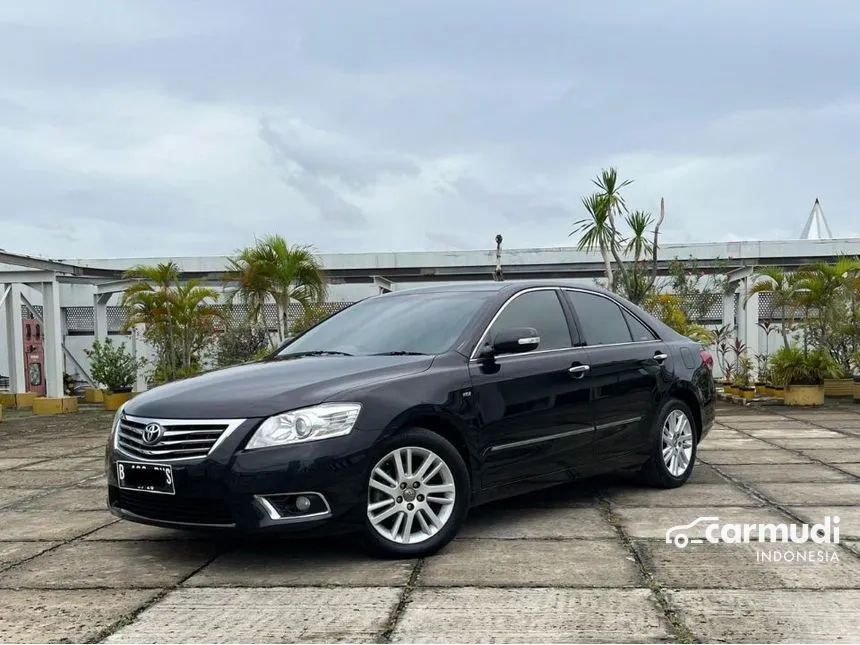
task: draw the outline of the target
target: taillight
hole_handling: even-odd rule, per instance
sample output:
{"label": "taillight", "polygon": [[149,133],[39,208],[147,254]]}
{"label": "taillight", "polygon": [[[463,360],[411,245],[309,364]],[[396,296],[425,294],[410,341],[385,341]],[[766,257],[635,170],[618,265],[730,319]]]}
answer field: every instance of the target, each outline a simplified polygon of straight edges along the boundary
{"label": "taillight", "polygon": [[707,365],[710,370],[713,370],[714,360],[712,354],[707,350],[701,348],[700,353],[703,362]]}

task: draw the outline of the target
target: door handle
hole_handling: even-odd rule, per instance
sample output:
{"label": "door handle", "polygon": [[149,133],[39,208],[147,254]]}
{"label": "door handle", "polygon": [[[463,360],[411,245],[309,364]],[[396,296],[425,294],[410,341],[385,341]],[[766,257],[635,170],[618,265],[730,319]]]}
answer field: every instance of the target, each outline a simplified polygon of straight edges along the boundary
{"label": "door handle", "polygon": [[582,378],[590,369],[590,365],[576,365],[569,368],[569,372],[576,378]]}
{"label": "door handle", "polygon": [[667,359],[668,358],[668,354],[660,352],[658,352],[654,354],[654,358],[657,362],[661,363]]}

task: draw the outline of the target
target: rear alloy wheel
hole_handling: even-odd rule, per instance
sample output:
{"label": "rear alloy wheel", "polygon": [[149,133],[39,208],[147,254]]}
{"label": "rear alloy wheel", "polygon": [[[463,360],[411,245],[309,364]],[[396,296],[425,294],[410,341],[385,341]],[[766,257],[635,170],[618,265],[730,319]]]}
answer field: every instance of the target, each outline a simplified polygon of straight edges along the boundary
{"label": "rear alloy wheel", "polygon": [[425,430],[413,429],[398,437],[399,441],[379,458],[370,471],[367,490],[366,526],[367,537],[376,551],[392,556],[411,557],[426,555],[437,550],[453,538],[463,521],[469,502],[469,481],[467,469],[458,451],[442,437]]}
{"label": "rear alloy wheel", "polygon": [[645,481],[650,485],[662,488],[672,488],[680,486],[688,479],[692,472],[697,454],[696,436],[692,413],[685,403],[677,399],[672,399],[666,403],[657,418],[651,433],[651,455],[642,472]]}
{"label": "rear alloy wheel", "polygon": [[682,411],[674,408],[669,414],[663,424],[662,433],[662,455],[666,468],[673,477],[680,477],[685,473],[691,461],[693,453],[694,433],[689,417]]}

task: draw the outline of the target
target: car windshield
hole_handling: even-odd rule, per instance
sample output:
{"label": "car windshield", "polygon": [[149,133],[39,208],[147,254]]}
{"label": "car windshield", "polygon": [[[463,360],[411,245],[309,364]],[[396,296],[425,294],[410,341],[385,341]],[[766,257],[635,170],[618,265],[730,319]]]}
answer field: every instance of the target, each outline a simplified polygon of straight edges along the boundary
{"label": "car windshield", "polygon": [[309,330],[278,353],[278,358],[304,354],[363,355],[386,354],[439,354],[449,350],[467,326],[483,302],[482,294],[473,292],[454,292],[450,293],[426,293],[372,298],[358,303],[340,312]]}

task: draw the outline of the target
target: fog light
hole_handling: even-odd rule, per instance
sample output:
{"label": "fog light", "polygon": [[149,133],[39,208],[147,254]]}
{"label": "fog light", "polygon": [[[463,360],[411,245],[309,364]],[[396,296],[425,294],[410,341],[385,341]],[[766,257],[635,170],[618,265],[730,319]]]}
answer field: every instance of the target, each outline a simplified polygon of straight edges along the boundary
{"label": "fog light", "polygon": [[272,520],[285,521],[301,521],[315,518],[320,519],[331,514],[331,510],[326,499],[322,494],[315,492],[305,492],[303,493],[285,493],[255,496],[259,503]]}

